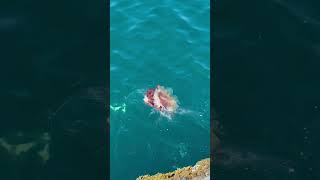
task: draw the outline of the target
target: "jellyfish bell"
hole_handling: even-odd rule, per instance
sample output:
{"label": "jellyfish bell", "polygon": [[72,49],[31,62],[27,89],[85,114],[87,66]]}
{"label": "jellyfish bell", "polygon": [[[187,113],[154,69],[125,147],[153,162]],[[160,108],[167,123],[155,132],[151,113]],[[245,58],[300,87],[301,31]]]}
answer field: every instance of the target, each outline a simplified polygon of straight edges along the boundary
{"label": "jellyfish bell", "polygon": [[177,105],[177,101],[172,95],[169,90],[159,85],[154,89],[148,89],[144,97],[144,102],[148,105],[152,107],[161,112],[170,113],[174,113],[178,106]]}
{"label": "jellyfish bell", "polygon": [[149,105],[149,106],[154,107],[154,97],[153,99],[154,93],[154,89],[148,89],[148,91],[147,91],[145,96],[144,97],[144,102]]}

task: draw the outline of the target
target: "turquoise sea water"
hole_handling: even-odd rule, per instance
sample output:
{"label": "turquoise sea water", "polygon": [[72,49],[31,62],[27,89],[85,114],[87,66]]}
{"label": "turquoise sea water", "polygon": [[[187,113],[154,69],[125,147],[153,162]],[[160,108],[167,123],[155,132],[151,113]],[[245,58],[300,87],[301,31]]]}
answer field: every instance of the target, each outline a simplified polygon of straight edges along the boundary
{"label": "turquoise sea water", "polygon": [[[110,136],[111,179],[134,179],[140,175],[171,171],[179,167],[190,165],[201,159],[209,157],[210,151],[210,102],[210,39],[210,4],[209,0],[187,1],[123,0],[110,0],[110,43],[111,47],[110,84],[110,100],[111,108],[110,123]],[[162,116],[143,103],[143,94],[149,88],[153,88],[158,84],[173,90],[173,94],[178,97],[179,105],[178,112],[170,119]]]}

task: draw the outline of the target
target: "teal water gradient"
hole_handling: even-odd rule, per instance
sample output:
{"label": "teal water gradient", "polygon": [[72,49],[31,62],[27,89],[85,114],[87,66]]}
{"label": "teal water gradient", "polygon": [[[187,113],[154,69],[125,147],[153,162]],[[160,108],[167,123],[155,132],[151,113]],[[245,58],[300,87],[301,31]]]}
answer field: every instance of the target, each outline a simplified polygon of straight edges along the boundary
{"label": "teal water gradient", "polygon": [[[111,43],[110,95],[111,113],[110,117],[111,127],[110,131],[111,147],[110,151],[111,165],[111,180],[134,179],[140,175],[170,171],[180,167],[194,164],[198,160],[209,157],[210,147],[210,61],[210,26],[210,0],[185,1],[125,0],[111,0],[110,7],[110,33]],[[149,88],[154,87],[159,84],[172,89],[174,94],[178,97],[180,108],[172,119],[165,118],[143,103],[143,93]]]}

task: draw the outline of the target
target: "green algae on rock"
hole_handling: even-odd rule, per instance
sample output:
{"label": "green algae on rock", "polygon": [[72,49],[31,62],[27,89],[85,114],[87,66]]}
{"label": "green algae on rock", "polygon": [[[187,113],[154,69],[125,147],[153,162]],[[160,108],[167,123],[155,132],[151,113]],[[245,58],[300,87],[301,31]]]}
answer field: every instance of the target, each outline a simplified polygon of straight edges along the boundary
{"label": "green algae on rock", "polygon": [[193,167],[189,166],[179,169],[176,170],[172,172],[166,173],[165,174],[159,173],[155,175],[149,176],[151,175],[146,175],[138,177],[137,180],[168,180],[166,179],[175,180],[210,180],[210,159],[208,158],[197,162]]}

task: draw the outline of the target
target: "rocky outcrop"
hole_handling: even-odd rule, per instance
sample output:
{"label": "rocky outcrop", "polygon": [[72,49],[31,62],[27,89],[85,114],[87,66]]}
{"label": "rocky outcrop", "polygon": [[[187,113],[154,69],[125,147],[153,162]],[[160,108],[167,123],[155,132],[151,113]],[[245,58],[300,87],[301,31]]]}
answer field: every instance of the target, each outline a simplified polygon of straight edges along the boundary
{"label": "rocky outcrop", "polygon": [[175,171],[163,174],[161,173],[159,173],[155,175],[149,176],[151,175],[146,175],[138,177],[137,180],[184,180],[210,180],[210,159],[208,158],[195,163],[197,164],[192,167],[193,166],[190,166],[175,170]]}
{"label": "rocky outcrop", "polygon": [[0,137],[0,151],[1,151],[6,154],[6,158],[13,158],[14,160],[23,159],[23,157],[29,156],[29,155],[33,153],[37,153],[39,157],[40,157],[44,164],[48,161],[50,157],[49,150],[50,146],[49,146],[51,138],[49,133],[45,132],[46,133],[26,133],[19,132],[11,134],[7,137]]}

